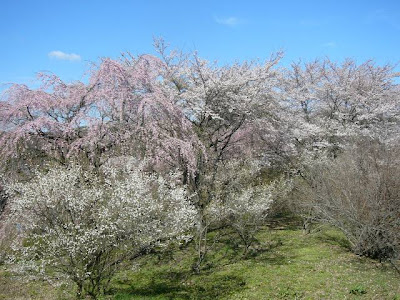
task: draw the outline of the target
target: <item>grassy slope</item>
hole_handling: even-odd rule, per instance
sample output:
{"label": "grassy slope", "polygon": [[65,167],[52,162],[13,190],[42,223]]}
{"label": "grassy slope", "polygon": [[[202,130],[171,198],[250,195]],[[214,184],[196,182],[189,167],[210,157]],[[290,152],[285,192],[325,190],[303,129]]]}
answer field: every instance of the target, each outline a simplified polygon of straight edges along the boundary
{"label": "grassy slope", "polygon": [[[242,257],[240,248],[232,238],[222,232],[218,232],[218,241],[214,245],[215,249],[209,257],[200,276],[190,273],[190,267],[193,261],[194,249],[189,248],[161,256],[153,254],[132,265],[128,266],[113,279],[110,293],[104,299],[282,299],[400,299],[400,278],[390,266],[355,256],[348,251],[346,242],[340,233],[328,228],[314,234],[304,235],[299,228],[288,226],[284,228],[266,229],[259,233],[259,251],[253,253],[247,258]],[[67,287],[51,288],[48,284],[37,282],[25,284],[4,270],[0,272],[0,299],[67,299],[72,296]]]}

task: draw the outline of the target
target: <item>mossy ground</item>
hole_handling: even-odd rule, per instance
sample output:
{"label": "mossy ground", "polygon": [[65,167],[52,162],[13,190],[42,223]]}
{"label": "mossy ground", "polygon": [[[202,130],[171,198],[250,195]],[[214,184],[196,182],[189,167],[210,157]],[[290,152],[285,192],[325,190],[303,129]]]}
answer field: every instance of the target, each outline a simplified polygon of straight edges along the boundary
{"label": "mossy ground", "polygon": [[[221,231],[212,234],[213,248],[200,274],[194,274],[191,269],[195,254],[192,246],[164,253],[154,253],[137,261],[127,264],[124,269],[113,278],[109,293],[103,297],[106,299],[252,299],[400,299],[400,277],[390,265],[354,255],[349,250],[348,245],[341,233],[331,228],[323,227],[319,231],[305,235],[301,229],[293,224],[281,222],[272,227],[265,227],[258,235],[259,244],[247,256],[243,256],[243,249],[229,232]],[[73,299],[73,288],[67,284],[56,287],[44,282],[27,282],[2,268],[0,272],[0,299]]]}

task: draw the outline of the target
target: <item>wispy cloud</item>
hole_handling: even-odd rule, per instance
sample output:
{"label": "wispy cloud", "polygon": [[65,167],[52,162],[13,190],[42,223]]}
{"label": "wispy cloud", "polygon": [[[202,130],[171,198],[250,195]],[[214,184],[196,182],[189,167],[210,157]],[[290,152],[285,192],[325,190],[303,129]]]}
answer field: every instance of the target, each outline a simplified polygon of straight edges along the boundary
{"label": "wispy cloud", "polygon": [[63,60],[72,61],[80,61],[81,59],[80,55],[73,53],[65,53],[61,51],[52,51],[48,53],[48,56],[53,59]]}
{"label": "wispy cloud", "polygon": [[215,15],[214,19],[216,23],[227,26],[233,27],[235,26],[243,23],[243,20],[240,19],[236,17],[228,17],[224,18],[216,17]]}
{"label": "wispy cloud", "polygon": [[331,41],[323,44],[322,45],[323,47],[332,48],[336,47],[337,45],[335,42]]}

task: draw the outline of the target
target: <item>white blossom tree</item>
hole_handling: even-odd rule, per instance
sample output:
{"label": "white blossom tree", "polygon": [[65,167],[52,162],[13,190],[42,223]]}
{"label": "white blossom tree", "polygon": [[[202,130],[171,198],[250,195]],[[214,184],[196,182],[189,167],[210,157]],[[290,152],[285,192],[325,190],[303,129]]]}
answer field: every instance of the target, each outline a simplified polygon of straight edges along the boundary
{"label": "white blossom tree", "polygon": [[354,60],[348,59],[340,63],[326,59],[322,61],[314,61],[310,63],[293,63],[291,68],[285,69],[282,79],[282,89],[285,106],[290,108],[286,118],[292,125],[292,136],[300,151],[306,151],[306,156],[319,151],[329,152],[335,154],[338,150],[343,149],[356,137],[369,137],[377,139],[397,139],[399,131],[399,86],[394,80],[400,75],[394,71],[394,66],[389,64],[382,66],[377,65],[371,60],[358,65]]}
{"label": "white blossom tree", "polygon": [[[207,231],[213,221],[207,213],[208,207],[217,201],[217,182],[221,174],[220,169],[227,162],[233,160],[241,161],[244,157],[259,160],[266,157],[266,152],[273,153],[285,152],[287,143],[276,143],[274,150],[269,142],[274,140],[279,141],[280,129],[279,114],[280,110],[278,85],[280,76],[279,71],[276,67],[282,56],[280,52],[273,55],[264,62],[254,61],[235,63],[221,67],[217,62],[210,62],[199,57],[197,52],[190,56],[180,55],[176,52],[168,53],[166,45],[162,40],[157,40],[156,45],[164,63],[164,87],[172,96],[177,106],[181,108],[188,122],[190,122],[199,145],[196,152],[191,151],[196,163],[195,168],[185,181],[194,196],[193,200],[198,212],[198,232],[197,241],[199,252],[199,262],[203,261],[207,250]],[[199,264],[194,267],[198,270]]]}
{"label": "white blossom tree", "polygon": [[128,163],[125,168],[115,168],[110,165],[104,168],[105,175],[103,179],[94,174],[83,170],[76,165],[69,168],[54,168],[45,173],[39,173],[31,182],[11,185],[7,188],[12,198],[12,206],[15,220],[20,228],[21,239],[15,246],[23,263],[39,269],[61,273],[67,276],[77,284],[77,293],[79,297],[86,293],[95,298],[106,288],[109,281],[124,259],[139,256],[161,242],[166,243],[170,239],[183,233],[193,226],[195,211],[188,202],[185,190],[174,185],[157,176],[147,175],[136,164]]}

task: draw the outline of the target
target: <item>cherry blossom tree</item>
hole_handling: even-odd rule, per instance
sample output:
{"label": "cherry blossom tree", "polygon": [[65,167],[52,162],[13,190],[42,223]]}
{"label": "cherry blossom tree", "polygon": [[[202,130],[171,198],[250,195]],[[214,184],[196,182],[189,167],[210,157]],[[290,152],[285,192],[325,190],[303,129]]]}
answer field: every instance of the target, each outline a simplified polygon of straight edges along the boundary
{"label": "cherry blossom tree", "polygon": [[[182,110],[186,118],[192,126],[195,135],[201,146],[195,153],[196,168],[187,181],[190,189],[195,195],[193,201],[198,211],[198,232],[197,241],[199,252],[199,261],[194,267],[197,271],[207,252],[207,230],[214,225],[213,220],[207,212],[209,208],[217,199],[217,184],[220,171],[229,160],[258,159],[266,157],[265,147],[265,140],[271,140],[279,135],[279,113],[280,109],[278,98],[279,71],[275,68],[283,54],[277,53],[263,63],[256,61],[237,63],[221,67],[217,62],[211,63],[202,59],[195,53],[191,56],[183,55],[176,52],[168,52],[165,44],[162,40],[158,40],[155,45],[164,62],[164,86],[173,96],[174,101]],[[249,197],[244,200],[252,201],[253,197]]]}
{"label": "cherry blossom tree", "polygon": [[348,59],[340,64],[327,59],[304,64],[294,62],[290,69],[285,70],[282,84],[286,106],[290,107],[287,120],[292,122],[292,134],[296,144],[307,151],[308,153],[323,150],[336,151],[345,147],[348,142],[357,136],[369,136],[378,139],[388,135],[394,138],[398,136],[399,114],[399,86],[395,83],[395,79],[399,74],[394,72],[394,65],[377,66],[373,61],[367,61],[359,65],[354,60]]}

